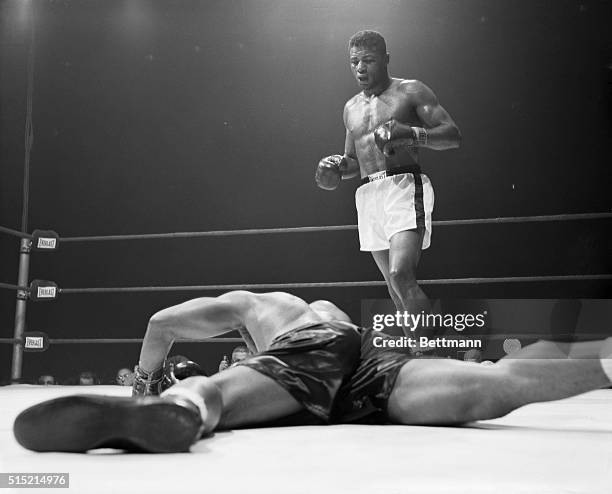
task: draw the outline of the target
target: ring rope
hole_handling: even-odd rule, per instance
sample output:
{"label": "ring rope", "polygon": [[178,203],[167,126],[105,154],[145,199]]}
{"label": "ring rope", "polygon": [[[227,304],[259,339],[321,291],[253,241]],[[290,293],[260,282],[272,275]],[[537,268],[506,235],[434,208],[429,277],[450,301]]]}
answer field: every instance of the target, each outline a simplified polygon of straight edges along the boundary
{"label": "ring rope", "polygon": [[[86,338],[82,339],[74,338],[52,338],[48,340],[50,344],[78,344],[82,343],[89,344],[105,344],[128,343],[142,343],[144,338]],[[194,342],[209,343],[244,343],[243,338],[199,338],[195,339],[176,339],[174,343],[190,343]],[[21,343],[21,340],[13,338],[0,338],[0,344],[17,344]]]}
{"label": "ring rope", "polygon": [[[356,230],[358,225],[332,225],[330,226],[318,226],[275,228],[268,228],[233,230],[222,230],[141,234],[80,236],[60,237],[60,242],[112,241],[117,240],[141,240],[160,239],[231,236],[269,234],[304,233],[327,231],[341,231]],[[501,217],[448,220],[439,220],[433,221],[433,226],[455,226],[464,225],[497,224],[585,220],[612,218],[612,212],[601,212],[597,213],[585,213],[527,216]],[[32,235],[23,233],[12,229],[0,226],[0,232],[8,233],[20,237],[33,239]]]}
{"label": "ring rope", "polygon": [[[222,291],[245,290],[263,290],[317,288],[360,287],[367,287],[386,286],[386,282],[378,280],[370,281],[354,281],[332,282],[247,284],[192,285],[158,286],[110,287],[72,288],[57,288],[58,293],[65,294],[94,293],[156,292],[185,291]],[[612,280],[612,274],[575,274],[569,275],[520,276],[516,277],[482,277],[418,280],[418,284],[425,285],[485,284],[560,281],[587,281]],[[28,290],[28,287],[0,283],[0,288],[24,290]]]}
{"label": "ring rope", "polygon": [[292,227],[250,229],[236,230],[223,230],[192,232],[159,233],[147,234],[113,235],[69,237],[60,237],[60,242],[102,241],[117,240],[139,240],[158,239],[181,238],[210,237],[221,237],[247,235],[298,233],[305,233],[325,231],[338,231],[357,230],[357,225],[334,225],[328,226]]}
{"label": "ring rope", "polygon": [[[269,234],[304,233],[327,231],[340,231],[357,230],[357,225],[336,225],[334,226],[315,226],[305,227],[271,228],[232,230],[223,230],[196,232],[185,232],[150,234],[144,234],[97,236],[60,237],[60,241],[65,242],[94,241],[121,240],[158,239],[171,238],[210,237]],[[612,212],[605,213],[590,213],[507,217],[455,220],[445,220],[433,221],[433,226],[446,226],[505,223],[563,221],[612,218]]]}
{"label": "ring rope", "polygon": [[[111,344],[134,343],[142,343],[144,338],[85,338],[81,339],[77,338],[49,338],[49,344]],[[539,339],[551,335],[542,333],[513,333],[473,335],[471,336],[485,336],[491,341],[509,338],[527,339],[534,338]],[[213,338],[177,339],[174,343],[233,343],[244,344],[243,338],[219,337]],[[602,333],[582,333],[581,331],[580,336],[583,341],[602,339]],[[0,338],[0,344],[19,344],[23,341],[13,338]]]}
{"label": "ring rope", "polygon": [[30,234],[26,233],[6,227],[2,226],[0,226],[0,232],[6,233],[17,237],[24,238],[32,239],[34,237]]}
{"label": "ring rope", "polygon": [[5,283],[1,283],[0,281],[0,288],[4,289],[19,290],[26,290],[29,288],[11,284]]}
{"label": "ring rope", "polygon": [[516,223],[539,222],[569,221],[599,219],[607,219],[612,218],[612,212],[603,212],[599,213],[581,213],[569,214],[547,215],[523,216],[486,218],[478,219],[444,220],[437,220],[432,222],[434,226],[450,226],[465,225],[488,224],[501,224]]}
{"label": "ring rope", "polygon": [[[308,283],[287,283],[253,284],[199,285],[167,286],[117,287],[79,288],[59,288],[58,292],[66,294],[87,293],[149,292],[162,291],[221,291],[244,290],[265,290],[311,288],[362,287],[387,286],[385,281],[374,280],[369,281],[324,282]],[[585,275],[524,276],[515,277],[475,278],[467,278],[419,280],[418,284],[425,285],[479,284],[498,283],[531,282],[565,281],[612,280],[612,274],[589,274]]]}

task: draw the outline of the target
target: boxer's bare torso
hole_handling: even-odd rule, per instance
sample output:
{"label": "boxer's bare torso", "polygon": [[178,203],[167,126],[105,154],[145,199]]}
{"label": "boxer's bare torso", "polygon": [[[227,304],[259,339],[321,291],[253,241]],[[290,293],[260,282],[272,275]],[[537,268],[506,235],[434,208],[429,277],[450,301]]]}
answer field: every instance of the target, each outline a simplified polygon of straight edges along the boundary
{"label": "boxer's bare torso", "polygon": [[423,124],[417,113],[417,107],[421,104],[419,98],[419,81],[391,78],[389,86],[379,94],[367,95],[363,92],[358,93],[346,103],[344,113],[344,121],[347,132],[353,143],[355,156],[359,163],[362,177],[384,170],[400,166],[410,165],[418,163],[418,149],[414,147],[407,147],[397,150],[393,156],[385,157],[377,148],[374,141],[374,130],[380,125],[392,119],[413,126],[422,126]]}
{"label": "boxer's bare torso", "polygon": [[148,372],[158,368],[163,362],[174,341],[178,339],[201,339],[212,338],[233,331],[239,331],[252,353],[257,353],[267,350],[275,338],[296,328],[332,320],[337,321],[351,321],[347,315],[330,302],[320,300],[309,304],[303,300],[288,293],[276,292],[259,294],[246,291],[232,291],[216,297],[205,297],[193,299],[160,311],[151,317],[140,354],[140,367]]}
{"label": "boxer's bare torso", "polygon": [[310,324],[317,324],[330,319],[312,308],[310,304],[299,298],[288,293],[278,292],[259,294],[244,292],[230,292],[224,296],[234,300],[242,323],[237,329],[253,353],[268,349],[272,341],[279,336],[293,329]]}

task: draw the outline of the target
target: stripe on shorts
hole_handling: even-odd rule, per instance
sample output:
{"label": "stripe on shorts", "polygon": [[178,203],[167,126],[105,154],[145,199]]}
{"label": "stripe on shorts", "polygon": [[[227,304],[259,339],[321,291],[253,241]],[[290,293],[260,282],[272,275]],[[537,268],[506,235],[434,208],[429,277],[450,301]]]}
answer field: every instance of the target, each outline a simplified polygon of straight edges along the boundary
{"label": "stripe on shorts", "polygon": [[415,184],[414,203],[417,229],[425,229],[425,216],[423,196],[423,187],[421,175],[420,173],[413,174]]}

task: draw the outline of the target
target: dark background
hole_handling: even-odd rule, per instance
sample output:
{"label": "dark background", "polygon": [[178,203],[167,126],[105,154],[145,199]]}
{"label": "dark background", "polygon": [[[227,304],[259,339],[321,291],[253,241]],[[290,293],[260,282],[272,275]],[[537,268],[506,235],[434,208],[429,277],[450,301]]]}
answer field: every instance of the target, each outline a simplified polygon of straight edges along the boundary
{"label": "dark background", "polygon": [[[235,1],[41,0],[33,2],[6,0],[0,4],[0,225],[20,229],[21,220],[28,49],[32,26],[34,30],[33,144],[29,228],[54,229],[63,236],[209,230],[356,223],[352,196],[358,182],[346,182],[334,193],[318,190],[313,181],[314,167],[322,155],[342,152],[344,133],[341,115],[344,102],[357,91],[347,61],[347,39],[357,30],[374,27],[387,38],[392,76],[420,79],[433,88],[464,134],[461,150],[422,153],[422,164],[436,187],[435,219],[611,211],[612,57],[610,2],[600,1],[466,0],[376,1],[239,0]],[[32,255],[30,277],[55,280],[61,288],[77,287],[371,280],[381,278],[369,254],[359,252],[356,231],[272,236],[64,244],[58,253]],[[610,273],[610,220],[435,228],[432,246],[423,256],[419,278]],[[45,331],[52,337],[142,337],[149,314],[189,297],[213,293],[63,295],[56,303],[28,304],[28,329]],[[31,379],[46,371],[64,379],[86,369],[110,376],[119,367],[136,363],[139,345],[56,345],[43,354],[25,354],[24,376]],[[433,286],[425,288],[430,297],[609,298],[611,282],[563,282],[502,285]],[[331,298],[358,319],[361,300],[386,297],[385,288],[293,291],[306,299]],[[18,239],[0,234],[1,282],[17,282]],[[191,345],[176,348],[213,370],[234,345]],[[15,293],[2,289],[0,337],[12,337]],[[0,345],[0,381],[9,377],[11,346]]]}

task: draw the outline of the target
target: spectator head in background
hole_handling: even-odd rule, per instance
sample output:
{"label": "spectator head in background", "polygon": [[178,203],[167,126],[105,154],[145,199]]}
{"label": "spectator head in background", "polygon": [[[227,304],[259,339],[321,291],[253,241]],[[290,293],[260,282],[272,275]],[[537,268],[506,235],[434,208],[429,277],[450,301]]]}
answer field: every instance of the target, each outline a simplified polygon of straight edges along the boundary
{"label": "spectator head in background", "polygon": [[132,386],[134,379],[134,372],[127,368],[122,368],[117,371],[115,380],[116,384],[123,386]]}
{"label": "spectator head in background", "polygon": [[232,350],[231,364],[234,364],[243,360],[244,360],[250,356],[250,352],[246,346],[237,346]]}
{"label": "spectator head in background", "polygon": [[38,384],[41,385],[55,385],[56,383],[54,376],[50,375],[41,375],[38,379]]}
{"label": "spectator head in background", "polygon": [[482,352],[477,349],[474,348],[467,350],[464,355],[463,360],[469,362],[473,362],[478,363],[482,362]]}
{"label": "spectator head in background", "polygon": [[79,385],[95,385],[97,380],[96,381],[96,377],[94,373],[90,371],[83,371],[79,376]]}

